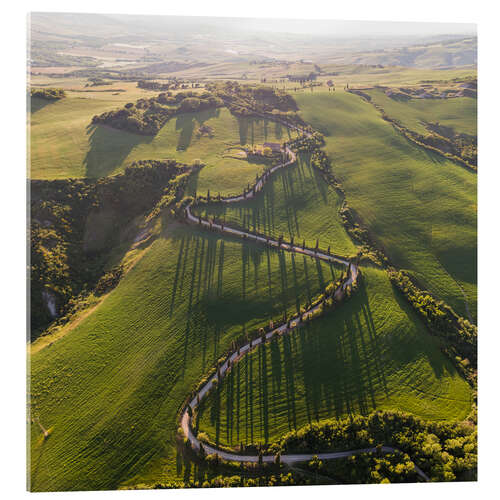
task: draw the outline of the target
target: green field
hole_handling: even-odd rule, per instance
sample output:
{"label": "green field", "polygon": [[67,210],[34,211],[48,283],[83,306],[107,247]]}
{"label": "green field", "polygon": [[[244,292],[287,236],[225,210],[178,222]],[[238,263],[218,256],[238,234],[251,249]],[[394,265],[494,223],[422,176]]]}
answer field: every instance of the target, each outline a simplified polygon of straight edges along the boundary
{"label": "green field", "polygon": [[[31,423],[31,489],[36,491],[107,489],[191,478],[194,467],[183,459],[176,448],[177,414],[189,393],[236,337],[290,314],[319,293],[341,270],[310,258],[277,251],[170,221],[116,288],[65,334],[36,341],[29,360],[32,414],[51,435],[44,440],[37,421]],[[384,271],[364,267],[365,280],[359,291],[341,308],[245,358],[225,380],[218,398],[207,401],[199,426],[224,445],[274,440],[293,427],[324,418],[369,411],[374,408],[404,410],[430,420],[460,420],[470,411],[471,392],[410,307],[392,288]],[[410,269],[424,285],[465,315],[464,289],[472,315],[476,307],[476,176],[408,142],[381,118],[373,106],[353,95],[339,91],[304,93],[296,95],[304,119],[326,135],[326,150],[333,160],[334,173],[343,181],[348,201],[398,267]],[[88,127],[92,115],[118,106],[117,100],[77,98],[72,95],[55,103],[36,103],[32,112],[32,178],[53,178],[111,175],[135,160],[171,157],[187,163],[199,158],[207,165],[191,180],[190,192],[238,194],[265,165],[223,157],[229,146],[288,140],[290,132],[265,120],[235,119],[227,109],[182,115],[169,121],[155,137],[142,137],[105,127]],[[239,225],[276,237],[281,234],[331,249],[344,256],[356,252],[338,217],[340,199],[303,157],[295,165],[277,172],[256,199],[235,205],[203,207],[203,213],[225,217],[228,224]],[[195,130],[204,123],[214,128],[214,138],[198,137]]]}
{"label": "green field", "polygon": [[188,473],[176,464],[175,435],[178,423],[176,415],[186,396],[236,337],[266,325],[271,318],[279,319],[286,310],[289,314],[316,295],[339,271],[327,264],[231,239],[222,239],[217,235],[191,227],[179,226],[157,240],[114,290],[104,300],[97,309],[62,338],[31,355],[31,389],[33,414],[52,434],[44,441],[37,423],[31,425],[32,490],[79,490],[118,488],[123,481],[145,480],[150,473],[153,481],[181,478]]}
{"label": "green field", "polygon": [[476,175],[433,153],[420,148],[407,140],[382,119],[376,109],[356,95],[338,91],[333,94],[321,93],[296,96],[303,118],[326,136],[326,151],[332,159],[334,173],[342,181],[350,207],[358,214],[371,233],[397,267],[410,270],[426,288],[451,305],[459,313],[467,317],[466,299],[471,318],[476,318],[477,300],[477,244],[476,214],[477,208]]}
{"label": "green field", "polygon": [[429,133],[424,124],[438,122],[442,125],[452,128],[455,133],[461,133],[477,136],[477,99],[469,97],[442,99],[411,99],[404,102],[387,97],[383,91],[377,89],[366,91],[372,98],[373,102],[383,107],[387,114],[392,118],[396,119],[408,128],[420,134],[425,135]]}
{"label": "green field", "polygon": [[273,442],[290,430],[323,418],[369,413],[375,409],[406,411],[429,420],[462,420],[470,410],[470,390],[468,385],[459,375],[451,363],[440,351],[438,341],[429,335],[414,313],[391,286],[384,271],[367,268],[363,270],[365,279],[360,289],[350,301],[334,312],[316,320],[287,336],[275,340],[247,356],[235,366],[219,388],[202,404],[198,419],[198,430],[207,432],[210,438],[217,443],[234,446],[242,443]]}
{"label": "green field", "polygon": [[278,239],[282,234],[288,242],[292,236],[300,243],[305,240],[307,246],[314,247],[318,238],[321,249],[330,246],[332,252],[345,256],[356,254],[356,248],[342,225],[338,212],[341,204],[340,198],[334,189],[328,186],[320,174],[312,168],[306,156],[298,156],[297,164],[277,171],[266,184],[261,194],[252,200],[235,204],[203,205],[194,208],[193,213],[223,219],[232,227],[243,227]]}
{"label": "green field", "polygon": [[[101,177],[122,172],[125,166],[137,160],[174,158],[187,164],[198,158],[207,164],[195,182],[195,188],[202,192],[213,188],[215,183],[222,194],[238,194],[264,168],[264,164],[224,157],[227,148],[234,145],[257,144],[267,141],[283,142],[290,137],[288,131],[281,126],[262,119],[236,118],[226,109],[180,115],[170,120],[156,136],[142,136],[104,126],[91,126],[91,120],[94,115],[117,107],[117,102],[111,100],[70,96],[57,102],[47,104],[37,99],[33,99],[30,136],[30,179],[51,179],[73,177]],[[197,136],[196,131],[202,123],[211,126],[215,137]]]}

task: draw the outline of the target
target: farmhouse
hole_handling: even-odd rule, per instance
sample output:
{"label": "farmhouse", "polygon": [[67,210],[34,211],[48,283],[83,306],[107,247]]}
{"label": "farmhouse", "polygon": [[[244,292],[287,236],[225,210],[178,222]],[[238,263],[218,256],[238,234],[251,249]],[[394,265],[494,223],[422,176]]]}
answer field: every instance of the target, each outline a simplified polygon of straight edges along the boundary
{"label": "farmhouse", "polygon": [[272,150],[273,154],[276,153],[280,153],[281,151],[281,144],[272,142],[266,142],[263,144],[263,148],[269,148]]}

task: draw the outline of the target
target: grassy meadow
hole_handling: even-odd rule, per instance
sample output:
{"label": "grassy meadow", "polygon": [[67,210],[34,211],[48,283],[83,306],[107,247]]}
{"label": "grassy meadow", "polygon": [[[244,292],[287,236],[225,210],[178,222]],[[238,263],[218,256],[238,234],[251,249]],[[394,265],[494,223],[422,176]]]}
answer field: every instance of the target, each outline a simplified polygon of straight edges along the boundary
{"label": "grassy meadow", "polygon": [[319,173],[311,167],[307,156],[299,154],[297,164],[277,171],[266,184],[262,192],[254,199],[235,204],[217,204],[201,205],[194,208],[193,212],[202,216],[215,217],[225,220],[227,224],[268,235],[277,239],[282,235],[289,242],[292,236],[298,244],[305,240],[307,246],[314,247],[318,238],[321,248],[325,249],[330,245],[332,252],[345,256],[356,254],[356,248],[343,226],[338,213],[342,201],[336,191],[327,184]]}
{"label": "grassy meadow", "polygon": [[36,491],[110,489],[119,488],[124,480],[143,482],[149,473],[154,481],[182,479],[189,471],[177,455],[175,441],[178,422],[176,416],[186,396],[236,337],[266,325],[271,318],[278,319],[286,312],[295,312],[300,305],[314,297],[340,271],[333,266],[236,240],[222,238],[218,235],[191,227],[178,226],[169,228],[151,246],[118,285],[92,313],[82,319],[71,331],[50,344],[46,342],[30,356],[32,416],[51,433],[45,440],[37,422],[31,423],[31,489]]}
{"label": "grassy meadow", "polygon": [[[187,396],[236,338],[292,313],[316,296],[343,268],[181,224],[165,218],[157,223],[154,236],[123,257],[134,264],[114,289],[54,335],[40,338],[29,349],[30,438],[30,489],[37,491],[114,489],[142,484],[189,480],[195,467],[181,455],[176,440],[179,410]],[[197,424],[221,445],[271,441],[308,422],[383,409],[403,410],[429,420],[461,420],[471,408],[471,391],[417,317],[415,312],[390,284],[385,271],[367,267],[360,290],[340,308],[243,358],[203,407]],[[413,144],[395,131],[371,105],[353,94],[315,89],[293,93],[303,118],[327,137],[325,149],[332,160],[334,174],[343,182],[348,202],[397,267],[410,270],[424,286],[454,307],[458,313],[476,318],[476,175]],[[126,82],[112,83],[120,92],[87,91],[81,82],[60,78],[68,97],[50,104],[33,98],[30,118],[31,179],[93,178],[117,174],[135,160],[173,158],[186,163],[199,159],[206,165],[190,179],[189,193],[238,194],[263,170],[265,164],[227,157],[231,147],[286,141],[295,133],[264,119],[236,118],[225,108],[181,115],[170,120],[154,138],[89,124],[93,115],[157,93],[143,91]],[[357,251],[338,216],[341,199],[311,166],[305,154],[291,167],[277,171],[255,199],[238,204],[197,206],[196,212],[225,219],[226,224],[316,245],[346,256]],[[424,102],[385,110],[416,128],[427,117],[463,131],[473,129],[472,103],[465,99],[429,110]],[[426,79],[438,72],[402,69],[386,75],[393,80]],[[213,138],[196,134],[202,124],[213,128]],[[362,70],[355,78],[376,78]],[[40,426],[49,432],[45,439]]]}
{"label": "grassy meadow", "polygon": [[326,136],[326,151],[332,160],[334,173],[342,180],[350,207],[358,214],[371,233],[397,267],[410,270],[426,288],[451,305],[458,313],[475,318],[477,305],[477,275],[476,214],[477,208],[476,175],[437,155],[420,148],[407,140],[382,119],[374,107],[357,96],[341,91],[330,93],[305,94],[296,96],[303,118]]}
{"label": "grassy meadow", "polygon": [[[196,159],[202,160],[206,165],[192,186],[202,192],[211,189],[218,189],[223,194],[239,193],[265,167],[259,163],[226,157],[226,149],[231,146],[260,144],[265,141],[282,142],[290,137],[288,130],[281,126],[262,119],[236,118],[226,109],[183,114],[171,119],[156,136],[142,136],[100,125],[91,125],[93,115],[121,106],[124,102],[103,98],[101,93],[99,98],[80,97],[74,93],[57,102],[47,103],[39,99],[33,99],[30,120],[30,168],[29,177],[35,179],[58,179],[70,177],[88,177],[95,178],[119,173],[129,164],[136,160],[173,158],[188,163]],[[204,136],[198,137],[197,130],[203,123],[214,129],[213,137]]]}
{"label": "grassy meadow", "polygon": [[325,418],[368,413],[376,409],[406,411],[428,420],[462,420],[470,410],[471,397],[470,388],[440,351],[438,341],[429,335],[412,310],[391,286],[384,271],[364,268],[364,281],[358,293],[339,309],[308,324],[288,336],[284,336],[258,349],[238,363],[224,380],[218,391],[214,391],[202,405],[197,420],[198,429],[207,433],[213,442],[236,447],[242,444],[272,442],[291,430]]}
{"label": "grassy meadow", "polygon": [[389,98],[382,90],[375,89],[366,91],[372,98],[373,102],[382,106],[389,116],[398,120],[406,127],[422,135],[428,134],[425,123],[439,122],[440,124],[453,129],[455,133],[461,133],[477,136],[477,99],[469,97],[442,99],[411,99],[404,102]]}

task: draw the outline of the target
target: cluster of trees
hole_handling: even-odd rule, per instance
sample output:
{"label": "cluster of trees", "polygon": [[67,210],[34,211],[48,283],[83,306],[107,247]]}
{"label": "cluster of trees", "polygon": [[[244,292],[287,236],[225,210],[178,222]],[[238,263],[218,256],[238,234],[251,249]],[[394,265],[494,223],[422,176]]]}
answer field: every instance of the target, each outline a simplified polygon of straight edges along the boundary
{"label": "cluster of trees", "polygon": [[[379,411],[366,416],[356,416],[340,420],[332,420],[307,425],[301,429],[292,431],[271,446],[272,453],[293,453],[339,451],[373,447],[390,446],[395,448],[400,452],[396,458],[386,456],[385,473],[372,474],[372,468],[367,469],[365,461],[361,459],[351,460],[350,465],[356,467],[360,466],[362,470],[355,473],[357,475],[364,470],[375,480],[412,481],[415,477],[411,472],[410,461],[417,466],[433,481],[458,481],[477,480],[477,431],[474,425],[468,422],[455,423],[441,422],[428,422],[412,415],[399,412]],[[369,477],[365,477],[362,482],[366,482]]]}
{"label": "cluster of trees", "polygon": [[98,77],[92,77],[88,79],[89,81],[90,82],[85,85],[85,87],[107,86],[112,84],[112,81],[108,81]]}
{"label": "cluster of trees", "polygon": [[434,147],[447,154],[460,157],[469,164],[477,167],[477,137],[465,134],[455,134],[451,127],[447,127],[438,122],[434,123],[428,123],[427,128],[432,132],[426,136],[420,136],[416,138],[430,146]]}
{"label": "cluster of trees", "polygon": [[315,457],[310,461],[306,465],[307,470],[316,475],[321,475],[322,478],[327,477],[337,484],[403,483],[418,482],[420,479],[414,468],[414,464],[408,454],[404,453],[391,453],[385,454],[364,453],[333,461],[323,461]]}
{"label": "cluster of trees", "polygon": [[233,114],[241,116],[249,116],[257,114],[271,114],[276,117],[280,116],[288,118],[294,117],[298,108],[293,97],[288,94],[284,91],[270,87],[261,85],[249,85],[231,81],[227,81],[221,84],[215,84],[207,85],[207,88],[213,89],[224,101],[226,105]]}
{"label": "cluster of trees", "polygon": [[156,81],[140,80],[137,83],[137,87],[143,89],[157,91],[166,91],[170,89],[172,85],[172,83],[161,83]]}
{"label": "cluster of trees", "polygon": [[325,140],[323,135],[319,132],[313,132],[311,136],[304,135],[297,138],[289,142],[289,145],[294,151],[299,152],[312,153],[317,151],[321,149],[325,144]]}
{"label": "cluster of trees", "polygon": [[31,88],[30,93],[31,97],[34,97],[52,101],[58,100],[64,98],[66,95],[64,90],[57,88],[38,88],[40,89]]}
{"label": "cluster of trees", "polygon": [[202,84],[195,82],[185,82],[174,79],[166,83],[161,83],[156,81],[148,80],[139,80],[136,87],[148,90],[161,91],[176,90],[180,88],[182,89],[195,88],[200,88]]}
{"label": "cluster of trees", "polygon": [[399,289],[425,322],[431,332],[435,335],[446,340],[453,350],[462,358],[459,366],[466,368],[470,364],[476,367],[477,359],[477,327],[465,319],[457,315],[452,308],[441,301],[436,300],[429,292],[420,290],[412,280],[409,274],[404,271],[398,271],[389,267],[388,272],[391,282]]}
{"label": "cluster of trees", "polygon": [[225,476],[219,475],[213,478],[204,481],[193,485],[196,487],[211,488],[245,487],[272,486],[281,486],[302,485],[311,484],[296,473],[288,472],[290,473],[279,473],[268,476],[246,477],[237,475],[229,476]]}
{"label": "cluster of trees", "polygon": [[303,85],[307,82],[315,81],[317,79],[318,73],[313,72],[309,72],[311,73],[300,75],[286,75],[289,81],[293,82],[297,82]]}
{"label": "cluster of trees", "polygon": [[117,265],[107,272],[100,277],[95,287],[94,291],[95,295],[102,295],[110,291],[117,286],[123,274],[124,270],[123,265]]}
{"label": "cluster of trees", "polygon": [[92,124],[102,124],[141,135],[155,135],[169,119],[178,114],[218,108],[224,105],[222,100],[209,92],[198,94],[190,91],[173,94],[171,92],[161,93],[156,97],[145,99],[140,99],[135,103],[127,103],[123,108],[102,113],[101,115],[95,115],[92,120]]}
{"label": "cluster of trees", "polygon": [[[186,176],[191,169],[172,160],[160,161],[142,161],[128,167],[123,174],[94,181],[86,179],[79,180],[31,181],[30,273],[31,279],[31,337],[33,341],[58,315],[60,323],[66,321],[64,317],[75,304],[76,297],[81,294],[87,294],[95,289],[96,294],[103,294],[117,284],[123,272],[120,267],[107,271],[106,262],[120,236],[132,219],[142,214],[147,214],[158,203],[163,201],[155,215],[170,202],[175,203],[181,198]],[[98,220],[101,214],[113,214],[112,228],[101,235],[102,244],[97,248],[88,245],[89,233],[89,221]],[[50,301],[53,311],[48,305]]]}
{"label": "cluster of trees", "polygon": [[[306,477],[298,471],[294,470],[287,473],[279,470],[272,473],[265,469],[261,471],[247,472],[246,467],[242,467],[243,470],[238,470],[238,466],[233,466],[222,460],[218,460],[218,467],[210,467],[204,474],[198,473],[199,479],[195,479],[181,482],[175,482],[157,483],[151,489],[199,488],[221,488],[244,487],[284,486],[301,485],[310,485],[316,483],[311,479]],[[220,471],[217,475],[214,471]]]}

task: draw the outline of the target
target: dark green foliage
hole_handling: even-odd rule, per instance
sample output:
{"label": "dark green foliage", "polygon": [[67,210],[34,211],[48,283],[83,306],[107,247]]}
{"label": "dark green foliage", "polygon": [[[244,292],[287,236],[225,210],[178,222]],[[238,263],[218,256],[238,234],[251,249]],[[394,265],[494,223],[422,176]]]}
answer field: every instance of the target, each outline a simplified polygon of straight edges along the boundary
{"label": "dark green foliage", "polygon": [[378,456],[374,453],[365,453],[346,458],[333,461],[325,461],[319,472],[322,476],[331,478],[335,484],[362,484],[385,483],[406,483],[423,481],[417,474],[414,469],[414,465],[409,455],[405,453],[391,453]]}
{"label": "dark green foliage", "polygon": [[50,88],[36,89],[32,88],[30,91],[31,97],[34,97],[52,101],[58,100],[65,97],[66,95],[64,90],[56,88]]}
{"label": "dark green foliage", "polygon": [[207,92],[200,94],[190,91],[180,92],[173,96],[171,92],[158,94],[158,96],[147,99],[139,99],[135,104],[129,103],[122,108],[95,115],[92,119],[92,124],[100,124],[142,135],[155,135],[169,119],[178,114],[213,109],[223,106],[222,100]]}
{"label": "dark green foliage", "polygon": [[227,81],[217,85],[206,85],[207,89],[213,90],[221,98],[232,113],[238,116],[247,116],[268,114],[275,118],[281,118],[287,121],[302,122],[296,113],[298,108],[292,96],[283,91],[266,86],[252,85],[242,85],[237,82]]}
{"label": "dark green foliage", "polygon": [[[477,476],[477,432],[472,424],[463,423],[427,422],[412,415],[399,412],[375,412],[368,416],[357,416],[349,419],[324,421],[320,424],[314,423],[287,434],[278,442],[273,444],[271,448],[284,454],[295,453],[351,450],[381,445],[394,447],[405,455],[399,458],[383,457],[377,459],[387,472],[386,478],[391,480],[410,481],[414,481],[415,477],[411,472],[409,465],[410,460],[418,466],[434,481],[475,480]],[[352,482],[367,482],[371,474],[372,470],[363,459],[355,459],[348,462],[352,467],[361,468],[351,478]],[[372,477],[377,483],[384,478],[380,476]],[[373,458],[368,463],[376,464]],[[360,472],[370,473],[368,477]],[[397,463],[403,464],[398,467]]]}
{"label": "dark green foliage", "polygon": [[97,295],[102,295],[108,292],[117,286],[123,274],[123,266],[119,265],[104,274],[98,281],[95,287],[94,293]]}
{"label": "dark green foliage", "polygon": [[[127,168],[123,174],[95,181],[85,180],[31,181],[31,260],[30,264],[31,290],[31,340],[35,339],[53,318],[48,309],[46,303],[52,300],[57,317],[65,312],[70,300],[80,293],[96,288],[96,294],[105,293],[117,284],[123,271],[120,267],[105,272],[106,259],[115,245],[120,242],[120,234],[134,217],[152,211],[148,220],[159,213],[162,208],[180,199],[191,169],[172,160],[162,161],[140,161]],[[92,240],[96,233],[104,233],[99,236],[99,245]],[[100,228],[99,221],[109,221]]]}
{"label": "dark green foliage", "polygon": [[475,367],[477,360],[477,327],[455,313],[452,308],[441,301],[436,300],[432,295],[425,291],[420,290],[414,283],[408,273],[404,271],[400,271],[390,268],[388,272],[391,281],[402,293],[419,314],[433,334],[446,340],[447,345],[462,357],[468,359]]}
{"label": "dark green foliage", "polygon": [[161,91],[166,91],[170,89],[170,87],[176,84],[168,83],[165,84],[155,81],[139,80],[137,83],[137,87],[140,88],[148,90]]}

